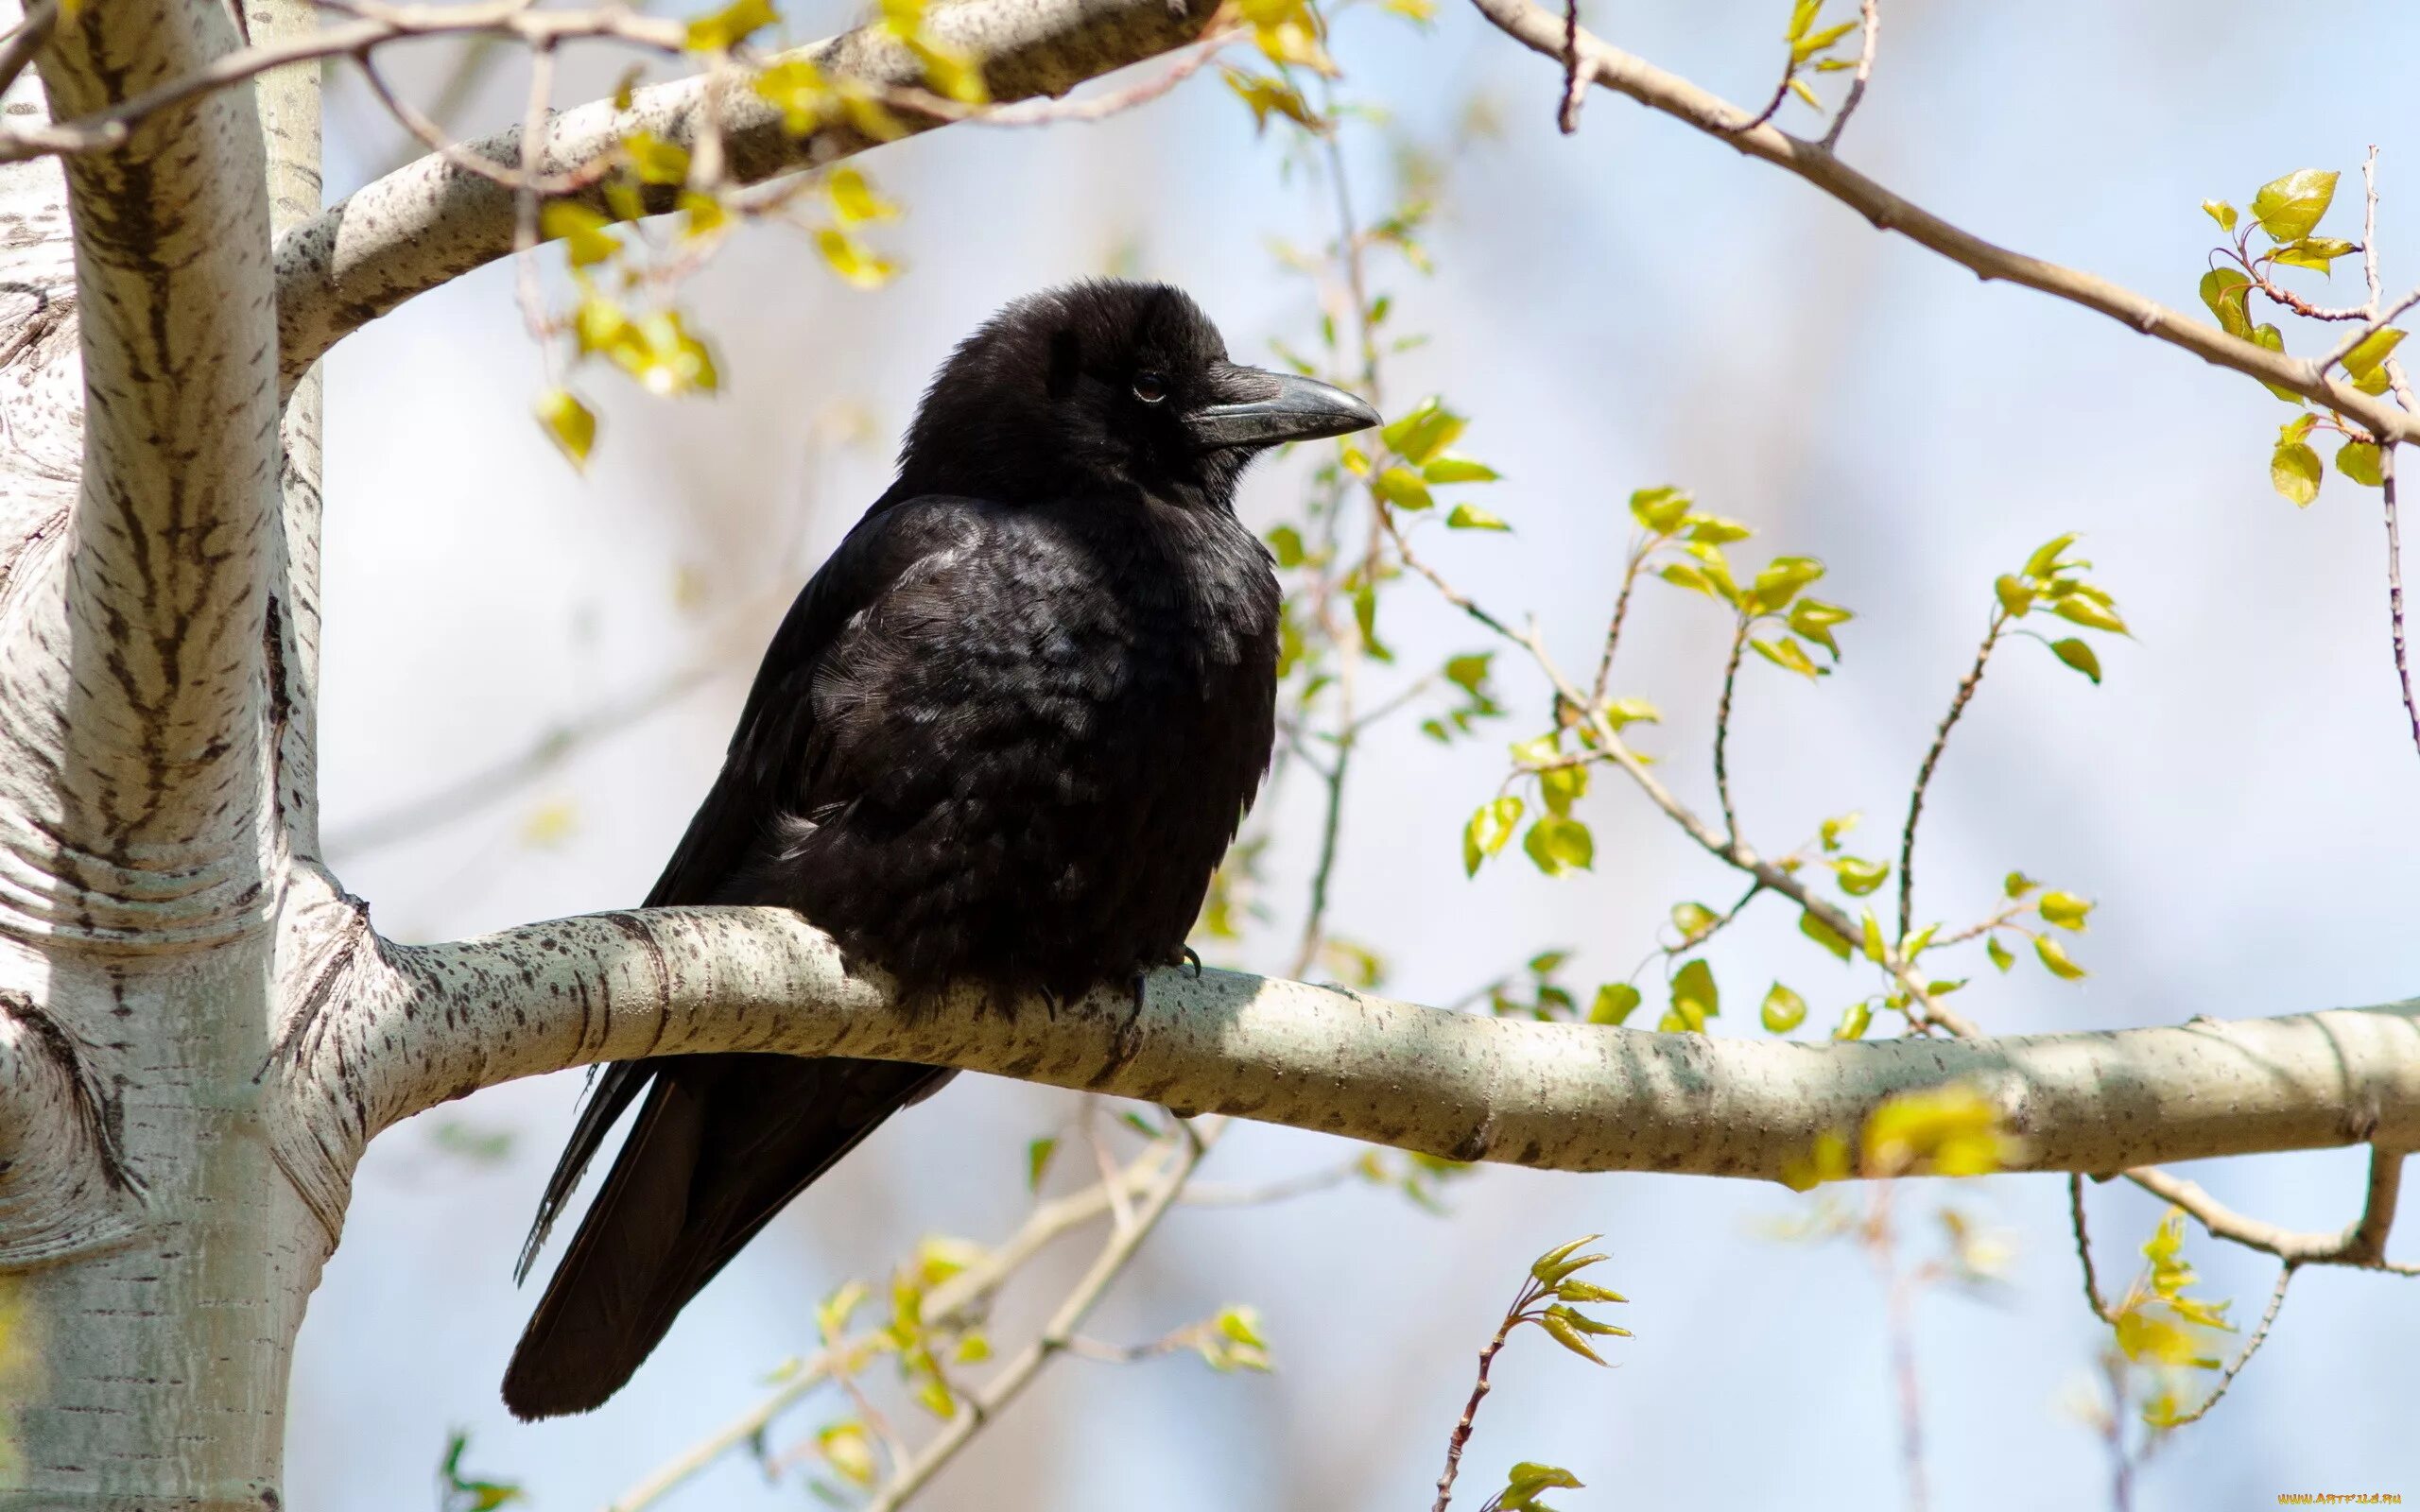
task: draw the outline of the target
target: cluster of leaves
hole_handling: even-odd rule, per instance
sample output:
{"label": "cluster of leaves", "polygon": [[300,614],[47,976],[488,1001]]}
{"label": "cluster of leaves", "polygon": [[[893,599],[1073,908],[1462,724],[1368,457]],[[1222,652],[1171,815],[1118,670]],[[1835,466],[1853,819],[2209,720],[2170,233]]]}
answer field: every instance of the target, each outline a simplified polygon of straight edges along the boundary
{"label": "cluster of leaves", "polygon": [[2199,1278],[2182,1254],[2186,1213],[2171,1207],[2141,1249],[2146,1264],[2109,1314],[2116,1348],[2128,1366],[2151,1371],[2152,1383],[2140,1406],[2144,1421],[2154,1429],[2173,1426],[2185,1414],[2182,1406],[2194,1371],[2220,1370],[2222,1363],[2210,1352],[2216,1334],[2236,1332],[2225,1316],[2231,1303],[2189,1296]]}
{"label": "cluster of leaves", "polygon": [[1828,74],[1856,68],[1857,58],[1843,54],[1841,47],[1860,26],[1857,17],[1819,26],[1827,0],[1795,0],[1784,39],[1789,49],[1782,86],[1809,108],[1822,111],[1823,105],[1805,77],[1805,73]]}
{"label": "cluster of leaves", "polygon": [[[1229,18],[1248,26],[1258,49],[1271,68],[1268,72],[1228,63],[1220,68],[1223,81],[1253,113],[1256,129],[1265,129],[1273,115],[1311,133],[1332,131],[1334,124],[1321,115],[1305,97],[1295,71],[1299,69],[1330,80],[1340,73],[1327,49],[1327,20],[1313,0],[1231,0],[1207,29],[1218,30]],[[1435,0],[1381,0],[1381,9],[1424,26],[1435,16]]]}
{"label": "cluster of leaves", "polygon": [[486,1479],[464,1471],[461,1462],[468,1449],[469,1434],[458,1430],[450,1433],[446,1450],[438,1468],[439,1512],[486,1512],[528,1500],[527,1494],[519,1485]]}
{"label": "cluster of leaves", "polygon": [[[1608,1365],[1590,1340],[1608,1337],[1631,1337],[1630,1331],[1605,1322],[1581,1310],[1584,1307],[1626,1303],[1627,1297],[1580,1277],[1579,1273],[1608,1259],[1603,1253],[1575,1253],[1600,1236],[1594,1234],[1556,1246],[1536,1259],[1484,1358],[1487,1362],[1522,1325],[1534,1325],[1568,1351],[1599,1366]],[[1555,1512],[1538,1497],[1547,1490],[1582,1487],[1582,1483],[1563,1467],[1525,1461],[1512,1466],[1504,1487],[1484,1503],[1480,1512]]]}
{"label": "cluster of leaves", "polygon": [[1898,1093],[1874,1108],[1855,1135],[1838,1129],[1820,1134],[1807,1153],[1785,1171],[1785,1182],[1799,1192],[1851,1178],[1884,1179],[1921,1175],[1962,1177],[1994,1174],[2022,1161],[2024,1143],[2007,1130],[2000,1106],[1982,1090],[1963,1082]]}
{"label": "cluster of leaves", "polygon": [[[2010,624],[2041,611],[2087,629],[2120,635],[2132,634],[2110,593],[2082,577],[2093,563],[2066,557],[2080,537],[2067,532],[2037,547],[2016,573],[2002,575],[1994,584],[1997,609],[1993,627],[1994,639]],[[2102,667],[2093,645],[2078,637],[2049,638],[2037,635],[2063,663],[2100,684]]]}
{"label": "cluster of leaves", "polygon": [[[2202,207],[2229,239],[2213,252],[2228,266],[2214,266],[2200,280],[2200,297],[2227,333],[2282,354],[2285,335],[2273,322],[2253,322],[2249,301],[2254,292],[2298,314],[2312,315],[2315,308],[2274,282],[2281,270],[2299,269],[2331,276],[2335,260],[2367,250],[2360,243],[2316,233],[2334,200],[2340,174],[2308,167],[2273,180],[2255,192],[2248,215],[2227,200],[2204,200]],[[2383,482],[2381,453],[2374,438],[2337,414],[2312,411],[2306,397],[2274,385],[2265,385],[2278,399],[2307,410],[2282,427],[2271,456],[2271,480],[2276,490],[2302,507],[2316,500],[2325,474],[2309,438],[2323,428],[2344,438],[2335,455],[2336,470],[2357,484],[2378,488]],[[2369,331],[2342,359],[2347,376],[2360,392],[2384,394],[2391,381],[2387,364],[2407,333],[2390,325]],[[2338,318],[2356,312],[2331,312]]]}
{"label": "cluster of leaves", "polygon": [[[865,226],[897,218],[901,212],[854,168],[836,167],[754,207],[743,207],[679,145],[645,130],[629,133],[598,192],[605,209],[571,198],[549,200],[541,210],[544,235],[563,242],[578,299],[568,321],[574,365],[598,358],[659,398],[717,391],[719,378],[713,352],[664,294],[717,249],[736,214],[778,210],[801,223],[830,270],[855,287],[879,288],[898,267],[863,238]],[[808,60],[792,55],[752,68],[748,86],[781,112],[786,130],[800,137],[842,123],[880,142],[904,136],[908,129],[872,85],[832,77]],[[931,93],[969,107],[989,102],[978,61],[931,32],[924,0],[884,0],[877,27],[920,60]],[[688,23],[685,45],[714,67],[727,66],[781,16],[769,0],[739,0]],[[558,384],[542,394],[535,410],[544,431],[575,467],[584,465],[595,445],[598,422],[592,407],[565,384]],[[680,219],[667,241],[640,225],[667,194]],[[629,109],[635,74],[616,92],[617,106]],[[817,219],[802,215],[809,204],[823,208]]]}

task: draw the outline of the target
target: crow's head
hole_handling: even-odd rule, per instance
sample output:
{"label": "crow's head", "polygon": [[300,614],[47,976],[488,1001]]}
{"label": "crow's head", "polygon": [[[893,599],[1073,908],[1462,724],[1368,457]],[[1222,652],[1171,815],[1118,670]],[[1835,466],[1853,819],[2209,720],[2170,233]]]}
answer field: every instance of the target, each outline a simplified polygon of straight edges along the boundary
{"label": "crow's head", "polygon": [[1013,502],[1069,494],[1140,491],[1168,498],[1225,503],[1245,466],[1260,451],[1282,442],[1338,436],[1379,423],[1380,416],[1360,399],[1327,384],[1232,364],[1217,328],[1187,295],[1165,284],[1096,280],[1047,291],[1011,302],[959,345],[929,387],[903,448],[900,483],[914,491],[964,493]]}

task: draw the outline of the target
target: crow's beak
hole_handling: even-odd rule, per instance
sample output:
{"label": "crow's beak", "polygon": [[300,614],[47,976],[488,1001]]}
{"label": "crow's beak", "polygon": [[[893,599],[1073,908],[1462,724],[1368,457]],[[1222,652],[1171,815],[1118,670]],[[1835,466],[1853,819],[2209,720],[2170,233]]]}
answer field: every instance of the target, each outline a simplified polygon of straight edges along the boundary
{"label": "crow's beak", "polygon": [[1228,367],[1220,375],[1218,388],[1235,399],[1197,409],[1185,416],[1185,424],[1198,445],[1204,451],[1229,447],[1262,448],[1286,442],[1340,436],[1380,424],[1382,417],[1371,405],[1346,390],[1315,380],[1243,367]]}

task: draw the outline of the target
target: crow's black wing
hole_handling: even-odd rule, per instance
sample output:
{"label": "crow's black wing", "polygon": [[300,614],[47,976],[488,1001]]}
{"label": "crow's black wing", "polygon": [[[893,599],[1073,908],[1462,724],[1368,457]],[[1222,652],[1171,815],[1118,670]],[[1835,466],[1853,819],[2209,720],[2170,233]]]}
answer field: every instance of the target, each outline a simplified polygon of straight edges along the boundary
{"label": "crow's black wing", "polygon": [[[525,1275],[554,1221],[618,1116],[644,1090],[648,1094],[633,1128],[526,1331],[505,1380],[506,1401],[525,1418],[589,1409],[615,1391],[661,1338],[678,1311],[783,1206],[902,1105],[930,1092],[949,1073],[890,1062],[715,1054],[614,1063],[599,1076],[546,1189],[515,1273]],[[932,571],[946,555],[973,548],[982,535],[981,505],[949,498],[884,499],[871,510],[801,593],[772,641],[745,706],[722,771],[646,902],[648,906],[747,902],[735,889],[786,812],[849,797],[819,791],[812,686],[835,640],[905,577]]]}

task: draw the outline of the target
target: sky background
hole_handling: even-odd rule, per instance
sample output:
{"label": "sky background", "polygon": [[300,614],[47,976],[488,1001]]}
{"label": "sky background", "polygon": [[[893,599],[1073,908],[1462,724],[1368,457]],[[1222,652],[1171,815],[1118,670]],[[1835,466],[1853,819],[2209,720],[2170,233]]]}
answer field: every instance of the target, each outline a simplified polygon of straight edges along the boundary
{"label": "sky background", "polygon": [[[2013,867],[2098,900],[2077,985],[1983,968],[1960,1005],[1996,1032],[2105,1027],[2388,1002],[2415,991],[2409,900],[2420,894],[2420,774],[2392,679],[2377,496],[2337,476],[2300,512],[2269,489],[2267,448],[2289,410],[2259,388],[2081,310],[1973,277],[1715,141],[1599,92],[1573,139],[1552,129],[1556,71],[1450,5],[1426,32],[1365,7],[1336,28],[1348,94],[1391,115],[1345,138],[1359,203],[1392,202],[1396,135],[1445,162],[1430,277],[1380,258],[1399,325],[1433,338],[1388,366],[1389,411],[1434,390],[1475,418],[1462,444],[1507,474],[1483,501],[1516,530],[1437,546],[1463,587],[1540,625],[1570,665],[1592,658],[1626,544],[1630,490],[1669,481],[1762,533],[1744,552],[1810,551],[1830,565],[1822,594],[1855,609],[1840,674],[1817,688],[1752,662],[1734,726],[1733,780],[1751,839],[1786,850],[1825,815],[1863,808],[1875,854],[1985,621],[1993,577],[2073,529],[2137,635],[2105,644],[2099,689],[2021,643],[1997,659],[1931,791],[1919,868],[1922,917],[1974,918]],[[1090,127],[936,132],[862,162],[908,215],[875,234],[908,272],[876,294],[843,287],[794,232],[746,232],[685,295],[721,360],[722,396],[666,404],[595,380],[606,432],[585,479],[562,464],[527,415],[544,375],[499,266],[424,298],[343,344],[329,361],[324,816],[341,875],[393,936],[435,940],[641,897],[711,778],[756,654],[786,597],[886,483],[894,438],[948,345],[1010,297],[1113,266],[1184,284],[1245,357],[1312,340],[1315,296],[1270,249],[1325,238],[1327,198],[1206,75],[1150,107]],[[931,1509],[1355,1512],[1426,1506],[1479,1347],[1539,1250],[1599,1231],[1635,1337],[1600,1371],[1526,1333],[1504,1355],[1464,1468],[1472,1508],[1516,1458],[1570,1466],[1573,1508],[1905,1504],[1881,1286],[1858,1248],[1770,1238],[1807,1202],[1759,1183],[1487,1170],[1451,1188],[1449,1217],[1360,1185],[1268,1209],[1179,1211],[1086,1332],[1134,1343],[1237,1301],[1261,1309],[1279,1372],[1219,1377],[1193,1360],[1060,1364],[921,1499]],[[757,1400],[766,1371],[813,1346],[813,1303],[849,1277],[877,1278],[925,1232],[1000,1237],[1022,1217],[1025,1142],[1070,1124],[1072,1096],[973,1076],[893,1124],[781,1220],[694,1305],[628,1391],[587,1418],[513,1425],[494,1388],[529,1304],[510,1265],[579,1091],[574,1074],[485,1091],[382,1137],[299,1344],[287,1491],[297,1506],[424,1506],[449,1429],[472,1433],[471,1468],[524,1484],[542,1512],[596,1507]],[[1961,226],[2188,308],[2214,233],[2196,205],[2308,165],[2346,174],[2327,232],[2356,237],[2361,150],[2379,146],[2389,286],[2420,283],[2420,112],[2360,68],[2420,54],[2420,9],[2388,1],[2284,10],[2221,0],[1894,1],[1848,161]],[[1675,901],[1729,902],[1730,879],[1610,779],[1588,799],[1595,873],[1550,883],[1516,861],[1464,880],[1457,837],[1544,696],[1508,665],[1502,684],[1523,718],[1448,749],[1399,724],[1370,746],[1346,810],[1334,924],[1388,956],[1390,996],[1446,1003],[1551,945],[1582,987],[1629,972]],[[1899,1194],[1913,1258],[1945,1200],[2006,1233],[2009,1280],[1984,1297],[1930,1290],[1914,1311],[1935,1507],[2107,1505],[2107,1456],[2075,1412],[2101,1332],[2083,1305],[2057,1178],[2006,1177]],[[2271,1343],[2210,1419],[2172,1439],[2143,1472],[2137,1506],[2267,1507],[2282,1490],[2420,1491],[2408,1415],[2420,1357],[2420,1301],[2390,1278],[2320,1271],[2298,1280]],[[1641,739],[1692,800],[1711,801],[1704,746],[1727,623],[1703,600],[1658,589],[1641,598],[1616,690],[1660,702],[1668,723]],[[1618,43],[1738,101],[1770,90],[1787,6],[1591,8]],[[406,840],[345,852],[346,832],[693,666],[723,669],[658,713]],[[1816,1036],[1864,986],[1767,908],[1712,949],[1736,1035],[1776,976],[1806,994]],[[2362,1159],[2333,1152],[2179,1168],[2261,1218],[2327,1229],[2353,1216]],[[1275,795],[1274,926],[1241,959],[1273,969],[1298,920],[1313,804],[1300,787]],[[1307,1132],[1239,1127],[1205,1176],[1242,1183],[1333,1166],[1353,1147]],[[332,193],[390,165],[399,144],[354,88],[330,101]],[[1409,668],[1481,645],[1464,621],[1408,583],[1386,624]],[[2092,1194],[2104,1281],[2121,1287],[2158,1210],[2131,1192]],[[741,1512],[807,1502],[735,1458],[665,1504]],[[2207,1291],[2256,1314],[2273,1269],[2193,1236]],[[1003,1302],[1001,1336],[1056,1297],[1090,1253],[1072,1240]],[[1305,460],[1256,472],[1242,507],[1259,524],[1289,512]],[[515,115],[521,81],[504,68],[458,118],[478,130]],[[791,8],[801,40],[847,23],[839,8]],[[845,1413],[822,1401],[786,1418],[780,1446]],[[413,66],[424,99],[448,60],[433,48]],[[572,72],[601,94],[613,62]]]}

